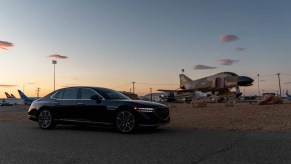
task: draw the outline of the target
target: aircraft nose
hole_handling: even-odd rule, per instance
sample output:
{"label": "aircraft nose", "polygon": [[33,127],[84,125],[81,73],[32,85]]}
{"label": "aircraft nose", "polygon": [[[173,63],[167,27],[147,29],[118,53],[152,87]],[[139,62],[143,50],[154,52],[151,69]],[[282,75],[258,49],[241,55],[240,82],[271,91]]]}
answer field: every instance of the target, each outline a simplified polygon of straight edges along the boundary
{"label": "aircraft nose", "polygon": [[237,84],[240,86],[251,86],[253,81],[255,81],[253,79],[245,76],[238,76],[237,79]]}

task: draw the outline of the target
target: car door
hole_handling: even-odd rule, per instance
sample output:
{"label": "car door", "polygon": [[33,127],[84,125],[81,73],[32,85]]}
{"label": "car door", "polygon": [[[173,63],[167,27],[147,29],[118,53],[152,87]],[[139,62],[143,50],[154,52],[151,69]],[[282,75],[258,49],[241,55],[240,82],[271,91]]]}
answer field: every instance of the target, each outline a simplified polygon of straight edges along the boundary
{"label": "car door", "polygon": [[78,108],[78,103],[77,99],[79,92],[79,88],[65,88],[67,89],[63,89],[63,93],[61,98],[57,99],[58,106],[57,104],[57,109],[55,109],[58,114],[59,119],[72,120],[79,120],[82,118],[80,114],[81,114],[80,110],[82,109]]}
{"label": "car door", "polygon": [[[104,99],[94,90],[90,88],[82,88],[81,91],[80,98],[78,102],[80,104],[82,104],[82,114],[88,121],[95,122],[107,122],[106,116],[107,118],[107,112],[106,103]],[[95,101],[97,100],[92,100],[91,97],[97,95],[101,98],[101,101],[99,102]]]}

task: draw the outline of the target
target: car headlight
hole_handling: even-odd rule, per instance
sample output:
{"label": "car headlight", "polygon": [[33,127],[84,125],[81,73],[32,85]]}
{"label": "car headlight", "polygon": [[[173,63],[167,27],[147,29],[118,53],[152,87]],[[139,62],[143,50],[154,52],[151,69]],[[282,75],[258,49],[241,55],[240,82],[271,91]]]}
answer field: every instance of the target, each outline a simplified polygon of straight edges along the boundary
{"label": "car headlight", "polygon": [[140,112],[154,112],[154,109],[152,108],[145,108],[135,107],[135,111],[136,110]]}

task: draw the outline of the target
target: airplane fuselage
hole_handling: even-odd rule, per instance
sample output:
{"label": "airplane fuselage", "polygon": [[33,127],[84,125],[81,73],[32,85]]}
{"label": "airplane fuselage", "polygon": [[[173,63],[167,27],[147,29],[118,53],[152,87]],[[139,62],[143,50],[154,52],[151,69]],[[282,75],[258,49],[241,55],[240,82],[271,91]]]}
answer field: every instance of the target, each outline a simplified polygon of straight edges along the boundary
{"label": "airplane fuselage", "polygon": [[230,92],[230,88],[231,89],[235,87],[236,91],[235,93],[235,97],[239,97],[242,94],[239,89],[239,86],[251,86],[254,80],[248,77],[244,76],[238,76],[237,74],[230,72],[222,72],[220,73],[195,80],[190,79],[190,78],[183,74],[179,74],[180,80],[180,90],[165,90],[161,89],[158,91],[170,92],[175,93],[175,96],[178,97],[190,98],[195,96],[196,91],[207,92],[211,92],[211,94],[217,96],[222,97],[226,96],[228,97],[233,95],[233,92]]}
{"label": "airplane fuselage", "polygon": [[215,91],[228,90],[234,87],[243,86],[250,86],[253,81],[254,80],[250,78],[245,76],[238,76],[237,74],[230,72],[223,72],[214,75],[195,80],[192,80],[183,74],[180,74],[180,88],[183,89],[187,90],[191,89],[204,92],[211,92]]}

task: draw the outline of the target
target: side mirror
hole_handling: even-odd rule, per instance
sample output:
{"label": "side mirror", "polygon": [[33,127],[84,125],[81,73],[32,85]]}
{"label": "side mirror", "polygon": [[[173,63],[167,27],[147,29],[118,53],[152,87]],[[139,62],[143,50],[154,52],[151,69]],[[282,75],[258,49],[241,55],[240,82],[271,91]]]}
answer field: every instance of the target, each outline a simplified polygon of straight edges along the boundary
{"label": "side mirror", "polygon": [[101,103],[102,98],[98,95],[94,95],[89,98],[96,101],[96,103],[99,103],[97,104]]}

